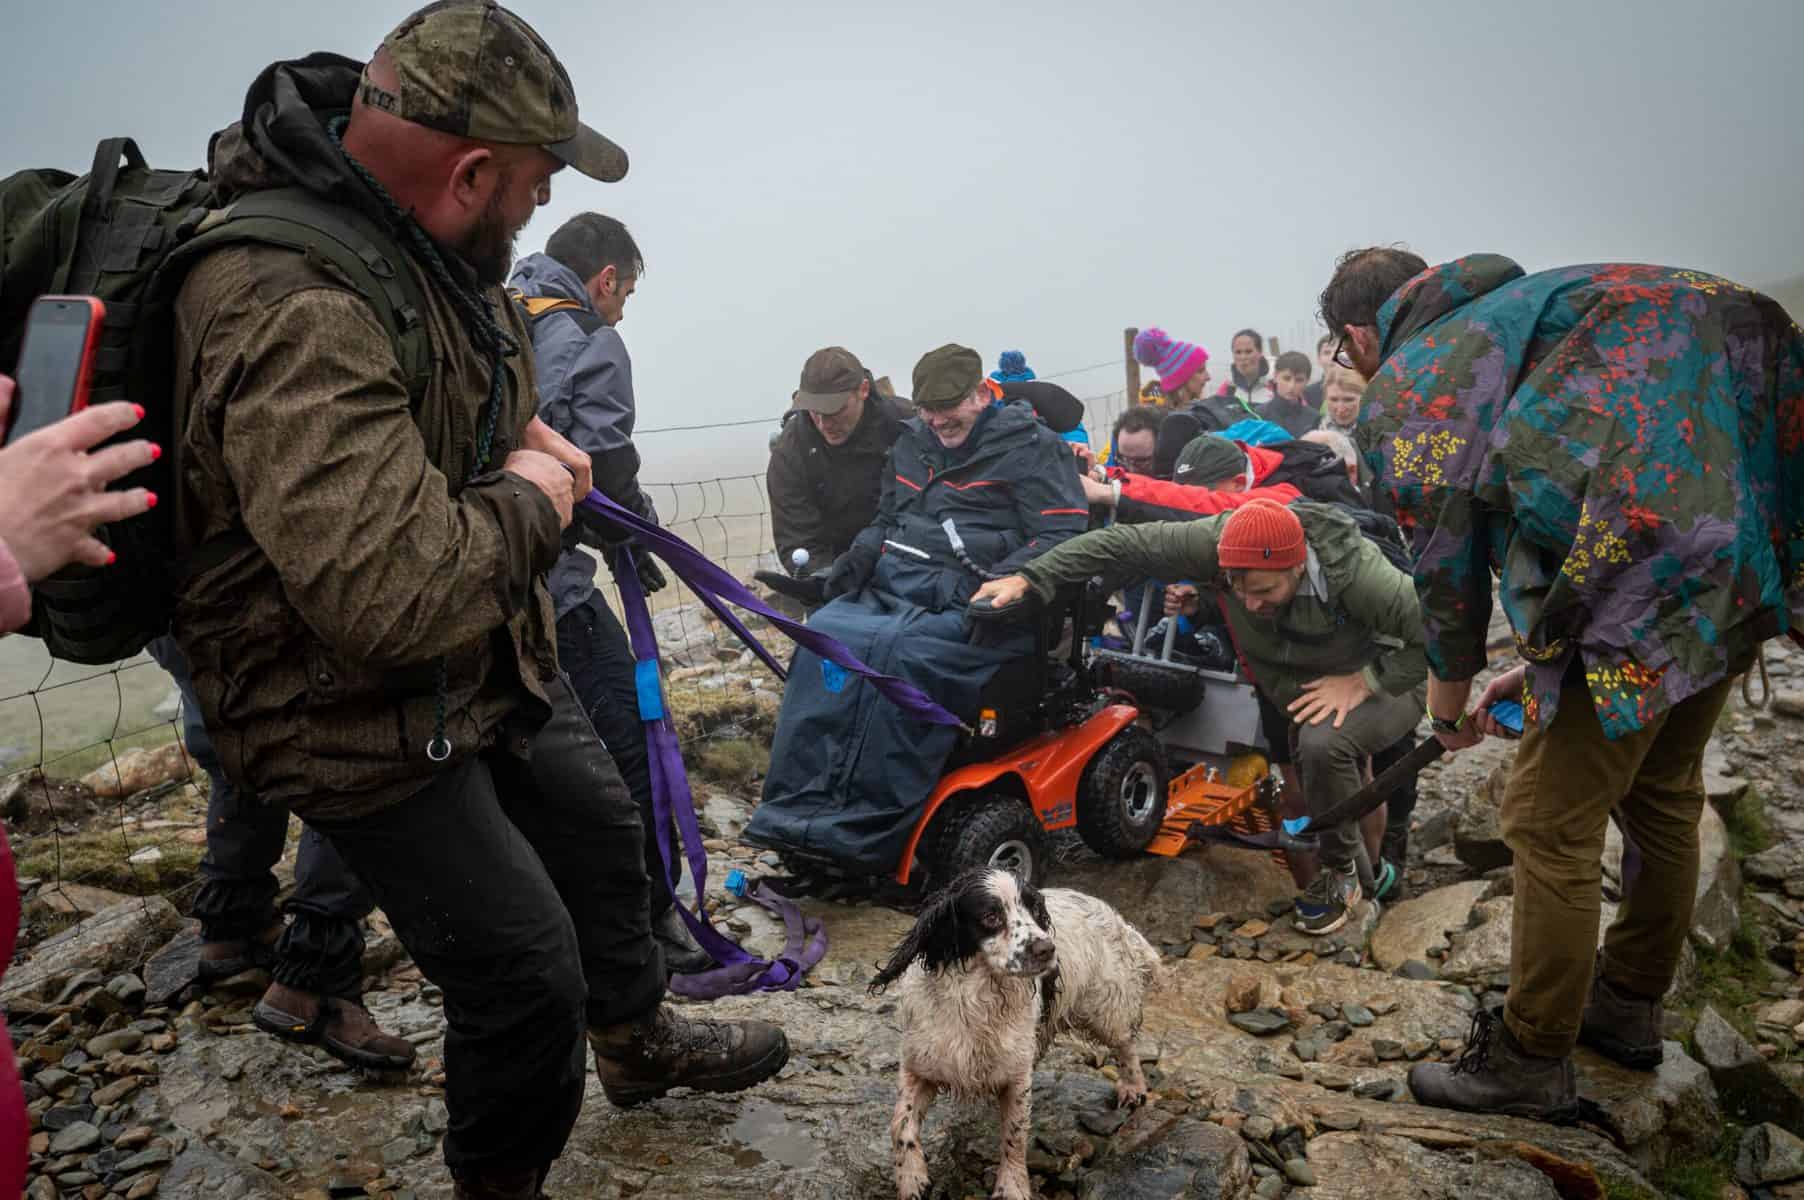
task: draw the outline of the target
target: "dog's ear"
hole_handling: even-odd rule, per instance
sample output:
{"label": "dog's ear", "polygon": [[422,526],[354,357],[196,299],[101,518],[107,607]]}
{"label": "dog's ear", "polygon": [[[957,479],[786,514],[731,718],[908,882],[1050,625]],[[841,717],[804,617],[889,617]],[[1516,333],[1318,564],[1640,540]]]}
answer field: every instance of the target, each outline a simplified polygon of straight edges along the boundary
{"label": "dog's ear", "polygon": [[1052,921],[1043,895],[1040,890],[1024,883],[1021,887],[1022,902],[1036,923],[1049,934],[1053,933]]}
{"label": "dog's ear", "polygon": [[961,951],[958,907],[967,887],[965,877],[961,878],[932,896],[921,910],[914,925],[873,978],[868,988],[869,994],[876,995],[901,976],[914,961],[921,959],[928,971],[938,971],[969,956],[967,951]]}

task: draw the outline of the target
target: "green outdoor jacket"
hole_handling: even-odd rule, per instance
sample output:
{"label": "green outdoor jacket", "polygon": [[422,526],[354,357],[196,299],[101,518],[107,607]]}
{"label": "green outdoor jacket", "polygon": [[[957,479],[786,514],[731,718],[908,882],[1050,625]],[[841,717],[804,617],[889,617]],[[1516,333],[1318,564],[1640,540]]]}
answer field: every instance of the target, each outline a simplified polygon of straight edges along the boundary
{"label": "green outdoor jacket", "polygon": [[1190,581],[1221,596],[1233,638],[1263,693],[1282,707],[1299,697],[1303,685],[1319,677],[1362,672],[1373,691],[1400,696],[1421,685],[1427,674],[1424,627],[1411,578],[1393,566],[1348,516],[1329,506],[1300,501],[1290,505],[1303,524],[1310,553],[1305,576],[1293,601],[1273,617],[1254,617],[1227,586],[1217,559],[1218,539],[1231,513],[1195,520],[1112,527],[1079,536],[1027,564],[1021,573],[1043,598],[1050,598],[1057,586],[1096,575],[1150,577],[1167,581]]}

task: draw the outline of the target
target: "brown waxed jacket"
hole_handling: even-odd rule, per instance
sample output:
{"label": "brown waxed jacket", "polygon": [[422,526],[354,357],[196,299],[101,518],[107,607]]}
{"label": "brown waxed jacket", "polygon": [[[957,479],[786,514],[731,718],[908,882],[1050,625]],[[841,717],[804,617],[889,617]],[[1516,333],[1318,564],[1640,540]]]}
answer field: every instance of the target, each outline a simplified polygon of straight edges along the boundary
{"label": "brown waxed jacket", "polygon": [[[482,292],[491,315],[526,351],[503,361],[507,376],[487,469],[468,483],[489,391],[490,357],[474,345],[448,296],[412,253],[405,257],[425,296],[434,371],[415,411],[391,340],[369,304],[322,261],[285,249],[251,244],[216,251],[195,266],[180,291],[176,315],[177,400],[186,422],[177,451],[179,550],[199,553],[177,604],[174,630],[188,658],[210,735],[232,780],[308,818],[349,819],[381,809],[427,786],[436,772],[505,736],[509,749],[524,754],[524,732],[550,712],[543,685],[557,670],[551,608],[542,577],[561,549],[557,512],[536,487],[498,467],[520,442],[536,407],[528,332],[498,287]],[[244,127],[217,138],[212,169],[223,194],[290,182],[370,209],[374,201],[297,99],[324,89],[347,100],[356,72],[304,59],[270,69],[251,90]],[[426,753],[438,723],[440,660],[445,662],[444,727],[453,749],[448,764],[433,764]],[[467,266],[445,254],[448,269],[473,289]]]}

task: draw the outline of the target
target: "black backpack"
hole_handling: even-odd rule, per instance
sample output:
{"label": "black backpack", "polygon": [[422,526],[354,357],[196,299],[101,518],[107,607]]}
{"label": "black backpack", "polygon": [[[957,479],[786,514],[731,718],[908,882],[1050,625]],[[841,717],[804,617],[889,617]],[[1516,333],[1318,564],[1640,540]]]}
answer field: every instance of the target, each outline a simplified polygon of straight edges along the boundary
{"label": "black backpack", "polygon": [[1332,506],[1352,519],[1363,536],[1378,547],[1388,561],[1405,574],[1413,574],[1413,564],[1398,524],[1392,517],[1369,508],[1331,501]]}
{"label": "black backpack", "polygon": [[[24,170],[0,181],[0,372],[12,373],[31,302],[43,293],[99,296],[108,310],[96,356],[90,402],[128,400],[145,408],[145,419],[120,439],[150,438],[171,452],[119,482],[121,488],[143,486],[174,499],[174,450],[186,420],[175,408],[173,303],[189,268],[214,249],[250,242],[286,247],[326,261],[366,298],[391,336],[416,405],[431,374],[431,350],[425,326],[425,302],[398,243],[369,217],[296,188],[254,192],[222,207],[215,206],[205,171],[152,170],[130,138],[99,142],[90,174],[79,178],[55,169]],[[72,566],[34,586],[33,621],[25,631],[44,640],[53,656],[84,664],[103,664],[129,657],[167,630],[183,568],[174,549],[171,503],[97,531],[117,557],[110,568]]]}

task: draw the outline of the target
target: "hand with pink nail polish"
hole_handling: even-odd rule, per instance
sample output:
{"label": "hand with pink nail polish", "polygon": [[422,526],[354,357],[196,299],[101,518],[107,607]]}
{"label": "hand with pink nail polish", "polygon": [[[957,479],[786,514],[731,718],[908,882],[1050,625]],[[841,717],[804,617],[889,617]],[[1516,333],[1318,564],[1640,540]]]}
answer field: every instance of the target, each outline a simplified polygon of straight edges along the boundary
{"label": "hand with pink nail polish", "polygon": [[[108,484],[156,460],[162,450],[146,439],[96,446],[139,423],[143,410],[127,402],[92,406],[0,448],[0,537],[28,581],[38,581],[74,561],[102,567],[112,560],[112,551],[93,535],[97,527],[144,513],[156,504],[155,495],[142,488],[107,492]],[[13,400],[14,386],[12,379],[0,375],[0,428]]]}

